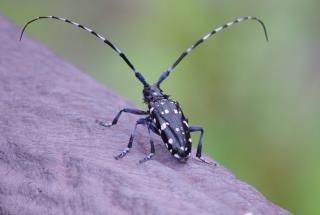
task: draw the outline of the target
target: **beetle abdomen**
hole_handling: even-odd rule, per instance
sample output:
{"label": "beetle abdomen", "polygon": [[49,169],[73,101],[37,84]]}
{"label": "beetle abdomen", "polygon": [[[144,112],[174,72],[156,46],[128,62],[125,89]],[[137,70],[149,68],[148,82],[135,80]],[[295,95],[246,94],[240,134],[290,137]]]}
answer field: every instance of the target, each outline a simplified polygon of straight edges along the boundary
{"label": "beetle abdomen", "polygon": [[150,112],[152,118],[155,123],[159,133],[161,137],[167,148],[174,157],[181,161],[186,160],[190,156],[191,148],[191,139],[189,130],[187,120],[184,116],[182,111],[178,103],[169,99],[164,99],[151,103]]}

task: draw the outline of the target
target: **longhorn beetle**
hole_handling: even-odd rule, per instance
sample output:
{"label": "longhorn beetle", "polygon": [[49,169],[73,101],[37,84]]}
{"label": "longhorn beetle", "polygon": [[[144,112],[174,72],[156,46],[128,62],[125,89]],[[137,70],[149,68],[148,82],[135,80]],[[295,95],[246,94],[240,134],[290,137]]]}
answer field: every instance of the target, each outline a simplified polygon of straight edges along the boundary
{"label": "longhorn beetle", "polygon": [[202,152],[202,142],[204,130],[199,126],[189,126],[187,118],[185,117],[179,104],[177,101],[172,100],[161,90],[160,85],[170,74],[173,70],[191,51],[213,35],[240,22],[247,20],[254,20],[260,23],[263,28],[266,39],[268,42],[268,37],[266,28],[263,22],[256,17],[248,16],[239,18],[231,22],[229,22],[213,30],[195,43],[180,55],[173,65],[164,72],[156,83],[152,85],[148,84],[142,74],[136,69],[123,52],[107,39],[89,28],[70,20],[53,16],[40,16],[28,22],[24,27],[21,33],[20,40],[21,40],[24,32],[29,24],[40,19],[53,19],[71,24],[72,25],[80,28],[92,34],[108,45],[122,58],[131,69],[137,78],[143,85],[143,100],[148,106],[148,111],[138,110],[140,109],[125,108],[119,111],[110,124],[96,120],[101,126],[108,127],[116,125],[122,113],[128,113],[147,116],[137,120],[134,128],[132,132],[127,147],[119,155],[115,156],[116,160],[125,156],[131,150],[136,131],[137,125],[143,125],[147,126],[151,148],[151,152],[140,161],[140,163],[150,160],[155,155],[155,149],[153,141],[151,137],[151,132],[153,132],[161,137],[166,147],[175,158],[181,162],[186,162],[191,154],[192,141],[190,135],[193,132],[200,132],[200,137],[196,153],[196,157],[207,164],[208,162],[201,156]]}

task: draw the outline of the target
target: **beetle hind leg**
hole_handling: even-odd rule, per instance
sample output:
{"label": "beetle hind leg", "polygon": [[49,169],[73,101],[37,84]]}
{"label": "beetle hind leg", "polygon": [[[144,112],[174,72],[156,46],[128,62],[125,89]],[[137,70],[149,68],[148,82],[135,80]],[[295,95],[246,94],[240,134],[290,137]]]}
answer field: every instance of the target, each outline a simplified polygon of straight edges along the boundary
{"label": "beetle hind leg", "polygon": [[200,161],[207,164],[211,165],[215,165],[216,167],[216,163],[208,161],[202,157],[197,157],[199,160]]}
{"label": "beetle hind leg", "polygon": [[196,156],[201,162],[211,165],[216,165],[216,163],[212,162],[210,162],[206,160],[202,157],[202,143],[204,131],[202,127],[198,126],[191,126],[189,129],[190,132],[194,132],[199,131],[200,133],[199,141],[197,149]]}

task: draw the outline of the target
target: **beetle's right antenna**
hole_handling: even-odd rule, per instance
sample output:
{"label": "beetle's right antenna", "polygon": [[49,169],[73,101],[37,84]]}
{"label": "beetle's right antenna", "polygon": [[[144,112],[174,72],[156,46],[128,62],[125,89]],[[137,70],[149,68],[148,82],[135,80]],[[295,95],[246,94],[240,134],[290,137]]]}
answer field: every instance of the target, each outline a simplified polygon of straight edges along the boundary
{"label": "beetle's right antenna", "polygon": [[99,34],[89,28],[86,27],[82,25],[72,21],[64,18],[60,18],[55,16],[41,16],[29,21],[24,27],[22,31],[20,37],[20,41],[22,38],[23,34],[26,29],[27,26],[33,22],[38,20],[41,19],[55,19],[59,21],[65,22],[80,28],[90,33],[98,38],[106,44],[110,46],[114,51],[118,53],[118,55],[122,58],[135,74],[135,75],[141,83],[145,86],[149,86],[149,85],[145,80],[141,73],[137,71],[133,65],[126,56],[123,52],[114,45],[107,39],[103,37]]}
{"label": "beetle's right antenna", "polygon": [[239,23],[246,20],[255,20],[259,22],[262,25],[267,42],[268,40],[268,36],[266,28],[264,24],[261,20],[256,17],[248,16],[240,18],[239,18],[235,20],[217,28],[216,28],[208,34],[206,35],[195,43],[195,44],[190,47],[184,52],[182,54],[169,69],[166,70],[160,77],[156,84],[158,87],[161,83],[163,81],[169,76],[172,71],[182,60],[185,57],[195,48],[206,40],[213,35],[221,31],[222,30],[232,26],[233,25],[237,23]]}

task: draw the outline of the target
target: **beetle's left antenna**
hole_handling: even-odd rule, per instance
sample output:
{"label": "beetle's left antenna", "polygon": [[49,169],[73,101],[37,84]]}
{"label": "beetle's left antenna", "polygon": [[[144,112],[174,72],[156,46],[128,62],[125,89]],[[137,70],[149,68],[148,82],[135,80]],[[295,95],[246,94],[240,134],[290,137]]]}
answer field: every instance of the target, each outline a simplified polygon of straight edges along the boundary
{"label": "beetle's left antenna", "polygon": [[235,24],[239,23],[246,20],[254,20],[260,23],[263,28],[266,39],[268,42],[268,37],[266,28],[264,24],[261,20],[256,17],[248,16],[244,17],[242,17],[235,20],[217,28],[213,29],[213,31],[212,31],[199,40],[185,51],[181,54],[181,55],[170,68],[165,71],[160,77],[156,84],[158,87],[161,83],[163,81],[169,76],[172,71],[182,60],[185,57],[195,48],[206,40],[213,35],[221,31],[222,30],[232,26]]}
{"label": "beetle's left antenna", "polygon": [[123,52],[114,45],[107,39],[103,37],[99,34],[89,28],[86,27],[82,25],[72,21],[64,18],[60,18],[55,16],[41,16],[39,17],[38,17],[29,21],[24,27],[21,33],[20,38],[20,42],[24,33],[24,32],[29,24],[40,19],[55,19],[59,21],[64,21],[62,22],[68,23],[72,25],[80,28],[90,33],[98,38],[106,44],[110,46],[126,63],[131,69],[135,74],[135,75],[140,82],[145,86],[149,86],[149,85],[144,78],[141,73],[137,71],[133,65],[126,56]]}

